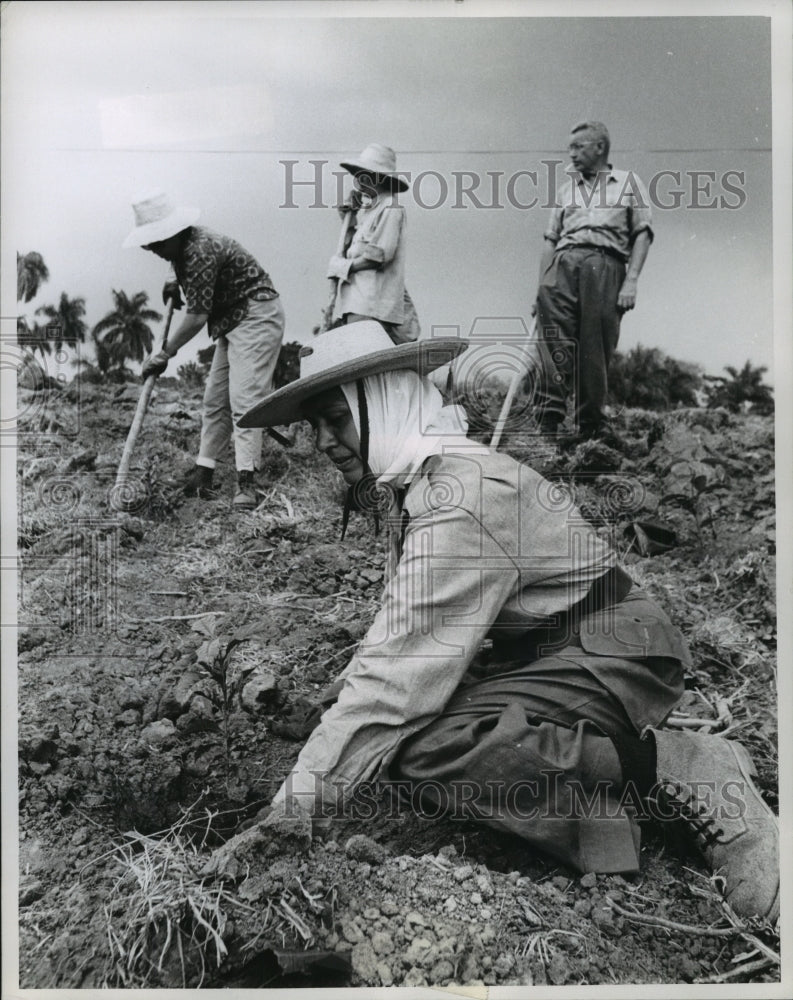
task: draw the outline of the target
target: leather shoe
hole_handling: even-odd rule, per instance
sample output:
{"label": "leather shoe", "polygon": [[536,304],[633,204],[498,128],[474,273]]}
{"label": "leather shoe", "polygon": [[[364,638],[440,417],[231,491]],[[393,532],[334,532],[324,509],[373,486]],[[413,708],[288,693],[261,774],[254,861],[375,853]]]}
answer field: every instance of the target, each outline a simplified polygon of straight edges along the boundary
{"label": "leather shoe", "polygon": [[748,751],[738,743],[714,736],[664,730],[652,730],[656,745],[658,782],[654,802],[661,819],[683,819],[693,835],[700,850],[714,871],[725,878],[725,899],[740,917],[758,916],[775,923],[779,916],[779,835],[777,818],[763,800],[753,781],[756,772]]}
{"label": "leather shoe", "polygon": [[238,480],[237,487],[233,501],[233,510],[240,511],[252,510],[256,508],[257,504],[254,482],[253,472],[249,471],[242,471],[238,473]]}
{"label": "leather shoe", "polygon": [[217,498],[217,493],[213,488],[213,477],[214,473],[212,469],[202,465],[195,465],[191,472],[186,476],[182,482],[182,491],[187,496],[195,496],[201,499],[209,500]]}

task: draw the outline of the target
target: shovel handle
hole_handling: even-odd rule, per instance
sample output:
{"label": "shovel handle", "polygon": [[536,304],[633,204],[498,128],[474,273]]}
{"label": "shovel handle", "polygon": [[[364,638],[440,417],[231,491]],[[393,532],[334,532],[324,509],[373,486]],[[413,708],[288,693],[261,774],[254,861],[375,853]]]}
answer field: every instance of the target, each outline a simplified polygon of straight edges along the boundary
{"label": "shovel handle", "polygon": [[[526,374],[522,367],[518,367],[512,379],[490,442],[490,447],[495,450],[499,445],[520,381]],[[532,321],[521,360],[527,359],[535,336],[537,323],[535,317]]]}
{"label": "shovel handle", "polygon": [[[135,414],[127,438],[117,473],[114,492],[119,495],[125,491],[125,482],[128,476],[132,453],[144,419],[150,398],[157,376],[151,375],[145,381],[138,402]],[[174,310],[174,301],[171,297],[168,307],[162,344],[162,348],[166,348],[169,331]]]}

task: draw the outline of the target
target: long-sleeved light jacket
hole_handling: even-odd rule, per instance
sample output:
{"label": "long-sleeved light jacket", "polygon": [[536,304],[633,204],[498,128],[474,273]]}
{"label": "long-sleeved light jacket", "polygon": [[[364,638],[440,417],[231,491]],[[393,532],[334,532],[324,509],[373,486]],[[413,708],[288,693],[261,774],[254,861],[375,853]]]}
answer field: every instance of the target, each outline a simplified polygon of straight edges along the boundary
{"label": "long-sleeved light jacket", "polygon": [[[440,713],[465,676],[484,639],[513,638],[541,625],[585,599],[593,583],[615,565],[615,553],[578,511],[564,490],[506,455],[494,454],[430,456],[403,498],[408,519],[399,562],[386,587],[380,610],[355,656],[340,677],[345,681],[336,702],[327,710],[302,750],[294,770],[275,798],[315,795],[322,780],[343,785],[376,779],[403,741]],[[657,618],[636,619],[625,602],[625,612],[591,616],[591,634],[580,634],[583,647],[598,657],[598,679],[621,701],[637,730],[660,723],[679,698],[679,670],[670,670],[668,677],[630,666],[650,656],[665,657],[671,665],[689,661],[682,637],[659,610]]]}

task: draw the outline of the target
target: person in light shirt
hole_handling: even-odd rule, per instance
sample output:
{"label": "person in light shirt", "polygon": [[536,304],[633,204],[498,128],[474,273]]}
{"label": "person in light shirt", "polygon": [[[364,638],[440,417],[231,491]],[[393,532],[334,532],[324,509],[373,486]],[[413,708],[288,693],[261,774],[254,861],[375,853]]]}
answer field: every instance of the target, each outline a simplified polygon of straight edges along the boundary
{"label": "person in light shirt", "polygon": [[360,319],[375,319],[386,329],[394,343],[413,341],[419,337],[420,326],[414,304],[405,286],[406,238],[406,213],[398,195],[408,189],[407,182],[396,172],[396,155],[390,147],[374,143],[367,146],[359,156],[341,164],[353,177],[354,188],[348,203],[343,206],[345,240],[340,252],[329,260],[327,275],[338,283],[329,326],[335,328]]}
{"label": "person in light shirt", "polygon": [[604,124],[592,121],[574,125],[569,142],[571,165],[568,178],[561,187],[544,235],[545,247],[541,262],[538,291],[534,309],[544,358],[545,377],[537,397],[541,431],[551,435],[558,432],[565,417],[567,397],[576,395],[574,423],[580,438],[614,438],[603,411],[608,387],[608,368],[618,342],[622,315],[636,305],[638,280],[653,239],[651,206],[645,187],[635,172],[615,169],[609,161],[610,137]]}

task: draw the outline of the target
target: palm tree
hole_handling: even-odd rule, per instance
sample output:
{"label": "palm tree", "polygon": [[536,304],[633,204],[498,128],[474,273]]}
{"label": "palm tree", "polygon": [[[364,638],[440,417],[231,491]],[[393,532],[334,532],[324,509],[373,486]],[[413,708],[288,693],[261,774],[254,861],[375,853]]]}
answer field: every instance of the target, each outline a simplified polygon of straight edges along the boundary
{"label": "palm tree", "polygon": [[97,333],[95,328],[92,332],[92,339],[95,347],[96,365],[100,372],[105,376],[109,371],[113,362],[113,358],[105,344]]}
{"label": "palm tree", "polygon": [[52,347],[48,334],[48,329],[35,322],[31,328],[24,316],[17,316],[17,342],[19,346],[34,353],[38,350],[42,356],[51,353]]}
{"label": "palm tree", "polygon": [[[43,282],[49,280],[49,272],[41,255],[35,251],[22,255],[17,252],[17,301],[29,302],[34,298]],[[37,350],[43,355],[51,352],[51,346],[48,341],[45,329],[36,324],[31,327],[26,317],[17,315],[17,344],[33,352]]]}
{"label": "palm tree", "polygon": [[112,290],[115,308],[96,324],[92,332],[92,337],[97,347],[97,359],[100,363],[100,347],[107,353],[108,365],[112,362],[120,369],[124,368],[126,360],[141,362],[146,354],[151,351],[154,337],[149,323],[160,321],[163,317],[156,311],[147,307],[148,295],[144,292],[138,292],[130,298],[125,292]]}
{"label": "palm tree", "polygon": [[763,375],[769,370],[764,366],[754,367],[748,359],[740,371],[732,366],[724,366],[730,376],[729,380],[721,376],[706,376],[706,381],[710,383],[708,390],[710,407],[723,406],[731,412],[737,413],[741,411],[744,403],[748,403],[752,412],[766,415],[774,412],[774,403],[773,388],[763,383]]}
{"label": "palm tree", "polygon": [[[95,353],[93,361],[85,357],[80,357],[73,360],[72,364],[79,369],[80,378],[90,382],[102,382],[108,379],[112,365],[112,360],[108,351],[100,338],[92,331],[91,338],[93,342]],[[122,369],[118,369],[117,374],[121,374]]]}
{"label": "palm tree", "polygon": [[85,314],[85,299],[81,297],[71,299],[63,292],[57,307],[50,305],[43,306],[36,310],[37,315],[44,315],[48,318],[47,329],[49,337],[57,353],[64,344],[71,347],[84,342],[87,330],[87,326],[82,318]]}
{"label": "palm tree", "polygon": [[49,279],[49,271],[41,255],[36,252],[30,252],[23,255],[17,253],[17,300],[29,303],[36,295],[42,283]]}

